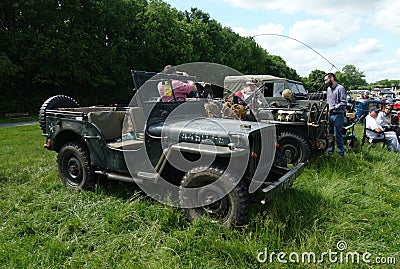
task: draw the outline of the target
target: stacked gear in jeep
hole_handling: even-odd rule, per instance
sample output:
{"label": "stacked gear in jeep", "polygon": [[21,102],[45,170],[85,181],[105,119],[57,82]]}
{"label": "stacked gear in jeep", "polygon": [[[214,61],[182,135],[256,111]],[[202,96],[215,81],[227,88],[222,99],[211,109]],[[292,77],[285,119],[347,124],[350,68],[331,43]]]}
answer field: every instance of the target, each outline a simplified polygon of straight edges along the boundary
{"label": "stacked gear in jeep", "polygon": [[247,106],[243,104],[236,104],[234,103],[232,98],[226,98],[223,105],[222,112],[223,118],[232,118],[237,119],[244,120],[245,117],[247,113]]}

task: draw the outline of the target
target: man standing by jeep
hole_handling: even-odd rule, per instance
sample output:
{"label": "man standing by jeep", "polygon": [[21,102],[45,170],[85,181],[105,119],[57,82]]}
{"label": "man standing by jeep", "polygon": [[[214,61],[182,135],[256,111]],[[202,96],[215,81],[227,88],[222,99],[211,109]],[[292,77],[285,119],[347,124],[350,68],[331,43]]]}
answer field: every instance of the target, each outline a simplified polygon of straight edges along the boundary
{"label": "man standing by jeep", "polygon": [[[344,119],[346,108],[347,103],[346,96],[346,92],[345,88],[336,81],[336,76],[332,73],[327,73],[324,78],[325,85],[327,85],[327,103],[329,107],[329,134],[334,134],[336,138],[336,142],[339,156],[343,158],[345,153],[342,131],[344,123]],[[332,155],[334,150],[334,146],[333,143],[329,146],[327,151],[328,155]]]}

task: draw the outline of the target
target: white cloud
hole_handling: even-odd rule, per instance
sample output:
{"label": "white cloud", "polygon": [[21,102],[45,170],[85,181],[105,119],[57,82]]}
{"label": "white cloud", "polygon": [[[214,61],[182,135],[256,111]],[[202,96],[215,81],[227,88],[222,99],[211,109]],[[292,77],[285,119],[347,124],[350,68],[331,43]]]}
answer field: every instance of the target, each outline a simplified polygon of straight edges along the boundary
{"label": "white cloud", "polygon": [[318,69],[326,71],[331,71],[331,64],[328,62],[329,56],[325,56],[321,54],[316,50],[311,49],[305,45],[301,45],[298,41],[291,39],[285,38],[284,36],[280,35],[275,36],[271,35],[265,36],[261,35],[255,38],[255,40],[258,44],[267,50],[270,54],[277,55],[281,56],[286,62],[288,66],[294,69],[302,76],[307,76],[313,70]]}
{"label": "white cloud", "polygon": [[[296,38],[313,47],[320,48],[324,48],[335,47],[344,40],[351,34],[358,30],[361,21],[358,19],[342,18],[338,20],[331,20],[329,21],[320,19],[314,20],[310,20],[298,21],[294,23],[292,27],[289,31],[289,36]],[[353,22],[349,22],[350,19]]]}
{"label": "white cloud", "polygon": [[[311,71],[317,69],[327,72],[341,70],[346,64],[352,64],[366,73],[370,73],[369,78],[374,79],[380,75],[391,74],[395,77],[395,69],[393,68],[389,73],[388,68],[394,65],[389,63],[379,66],[375,72],[374,65],[368,62],[372,56],[379,53],[384,49],[384,45],[377,38],[360,38],[350,46],[341,50],[336,50],[336,48],[315,49],[311,49],[290,38],[286,38],[281,34],[284,28],[283,26],[274,24],[269,24],[247,31],[243,28],[233,29],[243,36],[256,36],[255,41],[273,55],[279,55],[284,59],[289,67],[293,68],[302,76],[308,76]],[[329,31],[333,24],[322,21],[316,21],[322,31]],[[339,39],[331,39],[332,46],[336,46],[343,40]],[[263,33],[271,33],[274,32],[278,35],[269,34],[264,36]],[[400,47],[396,53],[400,55]],[[309,40],[311,45],[316,43]],[[313,28],[310,23],[308,29]],[[321,44],[319,47],[323,47]]]}
{"label": "white cloud", "polygon": [[397,35],[400,35],[400,21],[399,17],[400,11],[400,2],[392,1],[394,2],[380,10],[376,13],[375,22],[383,28]]}
{"label": "white cloud", "polygon": [[395,52],[395,57],[396,57],[400,58],[400,48],[398,48]]}
{"label": "white cloud", "polygon": [[384,79],[395,80],[399,80],[400,68],[400,66],[393,60],[389,60],[385,61],[381,61],[377,62],[377,61],[365,63],[362,67],[362,69],[366,75],[366,80],[371,83]]}
{"label": "white cloud", "polygon": [[[242,0],[214,0],[228,2],[249,11],[263,9],[272,12],[291,13],[295,16],[288,16],[279,24],[270,23],[250,29],[240,28],[233,28],[233,30],[244,36],[256,36],[255,41],[270,53],[281,56],[286,62],[288,66],[294,69],[302,76],[308,76],[311,71],[317,69],[325,71],[336,71],[337,67],[340,71],[346,64],[352,64],[365,73],[367,82],[373,82],[383,79],[399,79],[400,69],[400,46],[397,50],[385,39],[388,31],[400,36],[400,21],[397,16],[400,12],[400,1],[378,0],[328,0],[324,1],[316,0],[303,1],[285,0],[254,0],[250,2]],[[398,37],[394,36],[389,42],[398,42]],[[367,32],[360,32],[366,27],[371,27],[371,31],[367,28]],[[299,41],[283,37],[285,34]],[[385,50],[391,50],[391,55],[386,54]],[[376,31],[376,27],[382,31],[383,35]],[[288,21],[293,25],[287,25]],[[306,18],[309,13],[308,19],[299,19]],[[307,48],[309,45],[312,49]]]}
{"label": "white cloud", "polygon": [[358,39],[356,44],[346,49],[341,53],[344,60],[345,61],[349,63],[353,63],[360,62],[364,61],[366,59],[371,58],[373,54],[376,54],[383,51],[384,46],[378,39],[372,38],[367,39],[365,38],[361,38],[359,39]]}
{"label": "white cloud", "polygon": [[[279,55],[287,62],[288,66],[295,69],[301,76],[307,76],[312,70],[319,69],[325,71],[334,71],[332,65],[341,66],[350,63],[354,63],[354,61],[344,61],[349,59],[348,55],[354,54],[356,60],[363,59],[363,55],[357,52],[371,53],[374,48],[378,47],[378,40],[361,40],[353,48],[349,48],[345,53],[334,54],[326,49],[337,49],[346,38],[354,31],[358,28],[358,24],[355,24],[351,27],[344,27],[342,32],[337,31],[338,22],[322,20],[322,19],[316,20],[297,21],[289,31],[289,38],[283,36],[284,26],[277,24],[270,24],[258,26],[254,29],[247,31],[243,28],[233,28],[233,30],[244,36],[256,36],[255,41],[273,55]],[[369,44],[370,47],[363,45],[364,43]]]}

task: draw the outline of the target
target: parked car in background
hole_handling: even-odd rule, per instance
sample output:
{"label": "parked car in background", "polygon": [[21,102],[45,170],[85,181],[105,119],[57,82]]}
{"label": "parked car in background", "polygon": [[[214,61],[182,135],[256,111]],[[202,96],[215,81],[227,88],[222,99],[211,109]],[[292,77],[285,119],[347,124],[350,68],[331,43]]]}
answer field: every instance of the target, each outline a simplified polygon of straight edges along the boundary
{"label": "parked car in background", "polygon": [[358,121],[362,115],[365,115],[369,113],[369,109],[372,107],[377,107],[380,109],[382,109],[380,108],[389,102],[379,101],[381,100],[362,99],[358,99],[355,101],[355,105],[354,109],[356,114],[356,121]]}
{"label": "parked car in background", "polygon": [[394,92],[387,89],[382,90],[379,94],[380,98],[384,98],[386,101],[393,102],[395,98],[395,94]]}
{"label": "parked car in background", "polygon": [[312,156],[319,154],[325,151],[328,145],[328,108],[325,100],[318,98],[312,99],[308,99],[308,93],[301,82],[273,76],[269,75],[244,75],[242,76],[227,76],[224,80],[225,96],[229,97],[242,90],[244,95],[249,90],[245,87],[250,84],[256,85],[256,88],[246,101],[258,121],[273,124],[276,126],[277,135],[278,151],[288,164],[294,166],[300,163],[308,162]]}

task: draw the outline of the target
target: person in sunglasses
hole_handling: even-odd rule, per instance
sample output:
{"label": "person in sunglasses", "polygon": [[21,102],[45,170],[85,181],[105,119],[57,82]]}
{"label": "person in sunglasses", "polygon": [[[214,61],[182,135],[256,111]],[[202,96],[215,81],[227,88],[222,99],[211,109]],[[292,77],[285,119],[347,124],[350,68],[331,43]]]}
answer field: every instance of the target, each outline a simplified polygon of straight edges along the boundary
{"label": "person in sunglasses", "polygon": [[392,126],[391,125],[391,120],[390,116],[392,109],[390,104],[388,104],[383,107],[383,108],[378,114],[376,120],[379,125],[383,127],[385,131],[393,130]]}
{"label": "person in sunglasses", "polygon": [[366,131],[366,135],[370,138],[374,139],[375,138],[379,138],[384,137],[387,141],[388,148],[389,150],[393,150],[395,152],[399,152],[400,150],[400,146],[397,135],[394,131],[384,131],[384,129],[376,120],[378,115],[379,109],[376,107],[371,107],[368,114],[365,119],[366,120],[365,125],[367,129]]}

